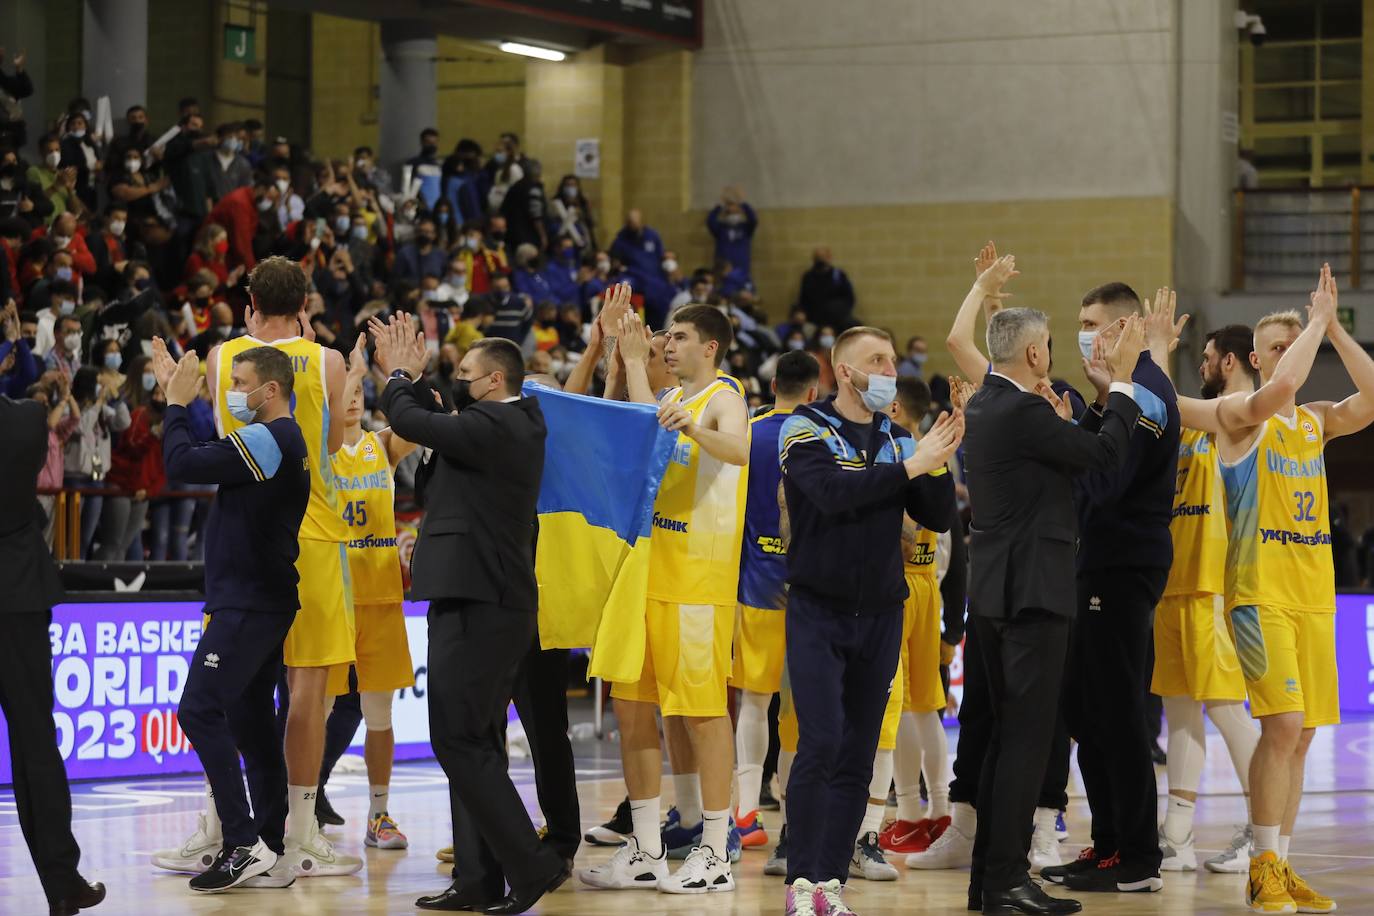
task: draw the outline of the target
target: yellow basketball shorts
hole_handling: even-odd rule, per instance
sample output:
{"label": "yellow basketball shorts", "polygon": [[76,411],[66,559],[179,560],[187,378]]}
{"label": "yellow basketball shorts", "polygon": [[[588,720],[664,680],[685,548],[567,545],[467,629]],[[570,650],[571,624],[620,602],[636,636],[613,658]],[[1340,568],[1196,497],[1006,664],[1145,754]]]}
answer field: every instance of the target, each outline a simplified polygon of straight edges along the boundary
{"label": "yellow basketball shorts", "polygon": [[944,685],[940,674],[941,636],[941,599],[936,579],[932,576],[907,574],[906,579],[910,593],[904,608],[903,642],[898,676],[904,678],[901,712],[918,712],[943,711],[946,705]]}
{"label": "yellow basketball shorts", "polygon": [[1162,697],[1188,696],[1197,701],[1244,701],[1245,684],[1235,646],[1226,623],[1223,595],[1203,594],[1163,597],[1156,610],[1154,625],[1154,642],[1155,656],[1151,692]]}
{"label": "yellow basketball shorts", "polygon": [[1302,712],[1306,729],[1340,722],[1335,640],[1335,613],[1298,611],[1270,606],[1243,605],[1233,608],[1228,615],[1228,621],[1249,696],[1252,714],[1255,718],[1290,712]]}
{"label": "yellow basketball shorts", "polygon": [[786,611],[779,609],[761,609],[739,604],[736,611],[732,668],[728,686],[756,693],[771,695],[780,689],[786,652],[785,627]]}
{"label": "yellow basketball shorts", "polygon": [[901,715],[904,710],[905,683],[904,668],[900,664],[890,687],[881,727],[877,749],[882,750],[895,750]]}
{"label": "yellow basketball shorts", "polygon": [[[357,690],[362,691],[392,691],[414,686],[414,671],[401,602],[355,605],[356,643],[356,660],[353,666],[357,674]],[[329,693],[340,696],[348,692],[348,665],[331,667]]]}
{"label": "yellow basketball shorts", "polygon": [[299,540],[300,551],[296,566],[299,576],[298,595],[300,608],[285,641],[284,657],[287,667],[306,668],[332,667],[351,664],[355,658],[355,628],[351,581],[345,546],[342,542],[304,539]]}
{"label": "yellow basketball shorts", "polygon": [[664,602],[649,598],[646,609],[646,645],[644,666],[638,683],[615,683],[611,695],[617,699],[658,704],[662,714],[702,718],[722,717],[728,714],[727,685],[731,667],[731,644],[735,621],[735,607],[731,605],[695,605]]}

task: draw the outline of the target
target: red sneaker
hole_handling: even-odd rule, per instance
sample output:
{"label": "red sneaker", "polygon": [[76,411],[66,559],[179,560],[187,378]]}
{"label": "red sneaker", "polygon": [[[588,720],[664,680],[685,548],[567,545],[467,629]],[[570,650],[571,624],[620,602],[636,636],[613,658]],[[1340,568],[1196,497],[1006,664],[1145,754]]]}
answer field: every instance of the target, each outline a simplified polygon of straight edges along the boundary
{"label": "red sneaker", "polygon": [[758,813],[756,809],[743,816],[736,814],[735,825],[739,834],[741,846],[747,848],[765,846],[768,842],[768,836],[759,819]]}
{"label": "red sneaker", "polygon": [[898,819],[887,825],[879,834],[879,847],[885,851],[894,851],[892,845],[898,837],[904,837],[924,823],[928,824],[929,820],[917,821],[910,821]]}
{"label": "red sneaker", "polygon": [[950,823],[950,818],[947,816],[937,819],[924,818],[916,822],[899,822],[909,827],[904,831],[895,831],[883,848],[891,852],[902,854],[909,854],[923,852],[943,833]]}

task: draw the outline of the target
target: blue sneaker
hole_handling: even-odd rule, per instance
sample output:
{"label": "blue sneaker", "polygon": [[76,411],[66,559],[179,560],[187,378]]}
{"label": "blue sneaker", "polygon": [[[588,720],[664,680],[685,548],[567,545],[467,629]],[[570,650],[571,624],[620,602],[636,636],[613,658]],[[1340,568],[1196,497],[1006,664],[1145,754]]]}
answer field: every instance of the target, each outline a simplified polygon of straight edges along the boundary
{"label": "blue sneaker", "polygon": [[[662,840],[668,859],[685,860],[692,850],[701,845],[704,822],[696,824],[693,828],[683,827],[679,812],[673,806],[669,811],[662,830]],[[732,816],[729,822],[729,831],[727,841],[727,855],[730,864],[737,864],[742,856],[742,842],[740,834]]]}
{"label": "blue sneaker", "polygon": [[1064,842],[1068,839],[1069,835],[1065,819],[1065,810],[1059,810],[1056,814],[1054,826],[1056,839],[1060,842]]}
{"label": "blue sneaker", "polygon": [[741,860],[742,854],[742,837],[733,817],[731,817],[729,823],[727,843],[727,847],[728,859],[731,864],[737,864]]}

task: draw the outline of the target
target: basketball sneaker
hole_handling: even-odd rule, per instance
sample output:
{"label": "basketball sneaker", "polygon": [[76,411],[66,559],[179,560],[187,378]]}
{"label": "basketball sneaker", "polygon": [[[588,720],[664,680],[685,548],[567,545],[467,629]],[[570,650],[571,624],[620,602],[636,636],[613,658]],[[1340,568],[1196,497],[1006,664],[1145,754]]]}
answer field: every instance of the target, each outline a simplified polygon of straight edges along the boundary
{"label": "basketball sneaker", "polygon": [[1037,818],[1033,831],[1028,859],[1031,873],[1038,874],[1045,868],[1052,868],[1063,864],[1058,841],[1051,821],[1046,823]]}
{"label": "basketball sneaker", "polygon": [[874,831],[869,831],[855,843],[849,867],[850,877],[876,881],[888,881],[897,880],[898,870],[887,862],[878,843],[878,834]]}
{"label": "basketball sneaker", "polygon": [[[681,822],[681,816],[675,807],[671,807],[662,828],[663,844],[669,859],[676,860],[684,859],[702,842],[704,821],[693,828],[684,827]],[[729,822],[727,845],[727,856],[730,864],[737,864],[742,856],[742,840],[740,832],[732,815]]]}
{"label": "basketball sneaker", "polygon": [[398,827],[388,813],[383,812],[369,820],[365,838],[365,845],[381,849],[407,849],[408,841],[405,835],[399,831]]}
{"label": "basketball sneaker", "polygon": [[1159,842],[1162,855],[1160,870],[1168,872],[1185,872],[1197,870],[1197,859],[1193,834],[1190,832],[1185,841],[1177,844],[1170,842],[1161,828],[1159,836]]}
{"label": "basketball sneaker", "polygon": [[436,859],[443,862],[452,863],[454,860],[454,848],[451,846],[447,846],[440,849],[436,853]]}
{"label": "basketball sneaker", "polygon": [[1297,912],[1297,904],[1288,888],[1288,874],[1274,851],[1268,849],[1262,855],[1250,858],[1246,891],[1246,903],[1249,909],[1255,912],[1273,914],[1289,914]]}
{"label": "basketball sneaker", "polygon": [[[842,899],[843,887],[838,879],[831,879],[816,886],[816,894],[817,904],[824,902],[825,908],[822,912],[829,916],[858,916]],[[896,877],[895,869],[892,877]]]}
{"label": "basketball sneaker", "polygon": [[1064,809],[1059,809],[1056,815],[1055,822],[1055,830],[1056,836],[1059,842],[1065,842],[1069,837],[1069,832],[1066,823]]}
{"label": "basketball sneaker", "polygon": [[633,831],[633,826],[628,796],[619,804],[613,817],[605,823],[593,828],[585,833],[584,840],[591,845],[598,846],[617,846],[622,845]]}
{"label": "basketball sneaker", "polygon": [[805,879],[799,878],[787,887],[785,902],[784,916],[820,916],[824,911],[817,908],[818,888],[811,882]]}
{"label": "basketball sneaker", "polygon": [[1079,871],[1065,876],[1062,882],[1065,888],[1077,891],[1127,893],[1141,892],[1152,893],[1162,890],[1163,882],[1158,870],[1143,868],[1137,865],[1123,865],[1119,855],[1115,854],[1105,859],[1100,859],[1095,869]]}
{"label": "basketball sneaker", "polygon": [[965,835],[959,828],[951,823],[930,845],[926,850],[907,856],[906,866],[911,869],[930,870],[968,868],[972,863],[973,838]]}
{"label": "basketball sneaker", "polygon": [[1203,865],[1211,872],[1229,874],[1243,874],[1248,872],[1250,855],[1252,848],[1252,833],[1249,825],[1244,825],[1237,828],[1227,849],[1206,860]]}
{"label": "basketball sneaker", "polygon": [[770,784],[766,781],[760,792],[759,811],[779,811],[781,808],[781,803],[772,793]]}
{"label": "basketball sneaker", "polygon": [[341,826],[345,825],[345,819],[335,810],[325,794],[324,787],[321,787],[316,797],[315,813],[317,821],[322,827],[327,825],[336,826]]}
{"label": "basketball sneaker", "polygon": [[885,851],[902,854],[909,854],[925,851],[949,827],[951,820],[948,815],[937,819],[924,818],[915,822],[899,820],[893,822],[885,833],[879,835],[879,844]]}
{"label": "basketball sneaker", "polygon": [[210,868],[219,856],[223,842],[222,835],[212,835],[208,832],[206,815],[202,812],[198,814],[197,829],[179,848],[156,851],[152,857],[152,863],[158,867],[177,872],[198,874]]}
{"label": "basketball sneaker", "polygon": [[1090,871],[1097,868],[1100,857],[1095,848],[1090,846],[1081,850],[1077,858],[1072,862],[1059,866],[1043,868],[1040,873],[1042,879],[1058,884],[1063,884],[1068,875]]}
{"label": "basketball sneaker", "polygon": [[768,843],[768,835],[759,818],[759,813],[756,809],[743,817],[737,816],[735,823],[738,831],[742,848],[750,848],[763,846]]}
{"label": "basketball sneaker", "polygon": [[659,891],[672,894],[701,894],[734,891],[735,885],[730,863],[716,854],[709,846],[698,846],[689,853],[683,865],[672,875],[661,879],[658,883]]}
{"label": "basketball sneaker", "polygon": [[283,865],[278,864],[268,871],[245,880],[239,887],[247,889],[251,888],[264,889],[283,889],[292,886],[295,880],[294,874]]}
{"label": "basketball sneaker", "polygon": [[578,871],[579,881],[590,886],[607,889],[636,889],[657,890],[660,881],[669,877],[669,871],[665,855],[654,858],[641,850],[636,838],[630,836],[625,844],[620,847],[608,862]]}
{"label": "basketball sneaker", "polygon": [[282,857],[286,866],[297,877],[322,877],[351,875],[361,870],[363,865],[362,859],[336,851],[331,841],[316,827],[304,842],[297,844],[288,844]]}
{"label": "basketball sneaker", "polygon": [[1335,901],[1315,891],[1293,869],[1288,860],[1280,860],[1286,881],[1286,889],[1295,902],[1298,913],[1307,913],[1324,914],[1333,912],[1338,908]]}
{"label": "basketball sneaker", "polygon": [[222,849],[208,869],[190,879],[189,885],[192,890],[209,893],[226,891],[270,870],[277,861],[277,855],[269,849],[262,840],[258,838],[252,846],[239,846],[232,849]]}
{"label": "basketball sneaker", "polygon": [[780,830],[778,842],[765,864],[764,874],[771,876],[787,876],[787,827],[785,823]]}

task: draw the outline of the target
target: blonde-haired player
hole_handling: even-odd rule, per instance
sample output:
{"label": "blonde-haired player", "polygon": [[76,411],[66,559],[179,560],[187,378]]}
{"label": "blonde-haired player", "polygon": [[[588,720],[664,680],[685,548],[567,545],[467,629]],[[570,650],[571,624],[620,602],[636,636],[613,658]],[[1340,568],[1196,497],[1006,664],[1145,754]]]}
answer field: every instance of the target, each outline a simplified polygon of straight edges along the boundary
{"label": "blonde-haired player", "polygon": [[[345,413],[346,425],[343,446],[331,457],[335,483],[341,502],[341,514],[350,534],[347,546],[355,615],[357,687],[366,730],[364,753],[369,785],[369,811],[364,844],[383,849],[404,849],[409,844],[388,812],[389,785],[394,753],[392,705],[396,690],[414,686],[414,673],[402,607],[403,589],[394,510],[396,465],[416,448],[387,428],[375,433],[362,428],[363,396],[360,390],[353,392]],[[330,696],[347,692],[347,668],[333,669]]]}
{"label": "blonde-haired player", "polygon": [[[1263,384],[1254,394],[1237,393],[1211,401],[1179,400],[1184,425],[1216,434],[1230,524],[1226,589],[1229,622],[1249,694],[1252,715],[1260,720],[1261,736],[1250,768],[1252,850],[1245,901],[1250,910],[1269,913],[1330,912],[1337,904],[1312,889],[1289,865],[1289,847],[1301,798],[1306,754],[1317,726],[1339,723],[1334,624],[1335,594],[1323,445],[1332,438],[1356,433],[1374,421],[1374,361],[1336,320],[1337,289],[1328,264],[1323,266],[1317,289],[1311,294],[1307,326],[1296,311],[1269,315],[1256,324],[1252,359]],[[1307,377],[1323,338],[1330,340],[1358,391],[1340,402],[1295,403],[1296,393]]]}

